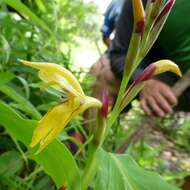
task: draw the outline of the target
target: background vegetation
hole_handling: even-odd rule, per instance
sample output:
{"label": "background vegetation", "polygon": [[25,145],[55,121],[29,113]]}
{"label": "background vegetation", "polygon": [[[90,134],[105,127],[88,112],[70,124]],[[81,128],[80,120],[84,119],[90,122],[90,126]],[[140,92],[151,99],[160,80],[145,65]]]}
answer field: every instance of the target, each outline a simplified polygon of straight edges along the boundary
{"label": "background vegetation", "polygon": [[[82,80],[84,74],[79,67],[73,67],[74,53],[80,45],[77,38],[90,39],[94,40],[97,36],[98,32],[97,22],[93,17],[98,14],[96,5],[89,3],[85,3],[81,0],[52,0],[44,2],[40,0],[32,1],[34,0],[6,0],[0,2],[0,92],[0,98],[24,118],[29,119],[40,119],[43,114],[58,101],[60,101],[62,95],[52,90],[39,92],[40,82],[36,72],[32,69],[22,66],[18,62],[18,58],[22,59],[44,61],[59,63],[63,65],[74,72],[78,79]],[[22,143],[10,137],[4,128],[0,125],[0,189],[6,190],[7,189],[55,189],[55,186],[49,177],[42,172],[42,168],[29,160],[25,148]],[[82,122],[82,117],[78,116],[66,129],[70,132],[70,128],[84,132],[80,127]],[[92,80],[87,74],[86,79],[83,83],[84,87],[88,92],[90,89],[88,84]],[[64,140],[70,138],[66,131],[60,138]]]}

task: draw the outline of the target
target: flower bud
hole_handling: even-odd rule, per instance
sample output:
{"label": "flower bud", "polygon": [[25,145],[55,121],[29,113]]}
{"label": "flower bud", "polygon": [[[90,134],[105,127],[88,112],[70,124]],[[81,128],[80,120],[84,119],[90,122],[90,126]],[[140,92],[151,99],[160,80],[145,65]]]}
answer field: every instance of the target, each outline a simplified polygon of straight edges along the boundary
{"label": "flower bud", "polygon": [[140,91],[143,87],[143,82],[153,77],[154,75],[161,74],[161,73],[169,71],[174,73],[180,76],[182,75],[180,70],[176,64],[169,60],[161,60],[159,61],[158,61],[149,65],[139,76],[130,86],[127,90],[123,97],[120,107],[120,111],[122,111],[133,99]]}
{"label": "flower bud", "polygon": [[170,12],[175,2],[175,0],[168,0],[166,4],[165,5],[156,19],[155,24],[155,25],[164,17]]}
{"label": "flower bud", "polygon": [[133,0],[133,11],[134,17],[135,31],[136,33],[140,33],[142,35],[144,31],[145,21],[145,13],[143,5],[141,0]]}
{"label": "flower bud", "polygon": [[102,107],[100,111],[102,116],[102,117],[107,118],[107,117],[109,110],[109,99],[108,92],[103,92],[102,97]]}
{"label": "flower bud", "polygon": [[145,81],[149,79],[155,75],[156,75],[169,71],[174,73],[181,77],[182,75],[180,70],[178,66],[173,62],[169,60],[161,60],[159,61],[158,61],[149,65],[140,75],[136,80],[135,80],[133,85],[139,84],[141,82]]}
{"label": "flower bud", "polygon": [[153,62],[153,64],[150,64],[140,75],[134,82],[134,86],[135,85],[139,83],[147,80],[151,78],[154,74],[156,70],[156,66]]}

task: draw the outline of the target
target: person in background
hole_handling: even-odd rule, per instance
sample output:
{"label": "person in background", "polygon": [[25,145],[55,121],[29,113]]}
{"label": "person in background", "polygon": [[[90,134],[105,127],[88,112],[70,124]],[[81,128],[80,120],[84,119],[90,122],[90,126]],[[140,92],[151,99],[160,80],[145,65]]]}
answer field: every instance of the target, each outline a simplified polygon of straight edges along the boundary
{"label": "person in background", "polygon": [[[190,1],[184,0],[179,0],[181,1],[176,1],[175,5],[158,39],[153,47],[145,58],[140,65],[133,76],[132,80],[135,79],[138,74],[141,73],[144,68],[151,63],[157,61],[161,59],[169,59],[175,62],[184,74],[190,67],[190,24],[189,20],[190,12]],[[120,81],[122,77],[124,62],[131,36],[133,25],[133,20],[132,1],[125,0],[122,12],[117,23],[116,32],[108,56],[111,61],[110,66],[108,63],[107,68],[101,70],[100,76],[97,80],[96,84],[102,84],[101,80],[104,81],[104,86],[111,91],[109,92],[111,99],[117,95],[118,86],[114,86],[114,81]],[[170,87],[179,79],[174,75],[170,73],[166,73],[157,77],[146,82],[144,88],[140,94],[140,100],[141,106],[145,113],[149,115],[164,116],[167,114],[172,112],[175,105],[177,105],[178,109],[185,111],[190,110],[190,105],[186,102],[190,102],[190,94],[188,90],[177,100]],[[100,91],[106,88],[100,86],[96,88]],[[144,8],[146,5],[147,0],[143,0]],[[97,94],[102,94],[102,92],[98,92]]]}
{"label": "person in background", "polygon": [[[140,66],[136,71],[137,76],[147,65],[160,59],[170,59],[176,63],[184,74],[190,67],[190,24],[188,18],[190,15],[189,8],[190,10],[190,2],[186,0],[182,0],[180,1],[176,1],[175,5],[158,39],[153,47],[149,53],[143,61]],[[172,112],[173,108],[177,103],[178,101],[171,89],[171,86],[179,79],[174,75],[169,73],[165,73],[158,77],[150,80],[145,83],[145,86],[140,95],[141,106],[145,112],[150,115],[164,116],[166,114]],[[121,78],[123,70],[124,61],[125,57],[129,44],[132,31],[133,20],[132,5],[131,1],[126,0],[123,11],[117,25],[116,34],[110,51],[109,56],[111,60],[111,70],[117,78]],[[186,92],[179,100],[179,104],[181,110],[187,111],[190,107],[187,103],[187,100],[189,100],[189,92]],[[144,7],[146,5],[147,0],[143,0]],[[129,26],[126,28],[125,26]]]}
{"label": "person in background", "polygon": [[111,38],[111,34],[113,33],[116,26],[116,24],[122,9],[123,3],[124,0],[112,0],[107,9],[104,15],[104,21],[102,27],[101,26],[102,39],[105,45],[109,48],[111,44],[112,40]]}
{"label": "person in background", "polygon": [[[106,72],[106,70],[110,71],[111,67],[110,66],[110,61],[107,54],[111,46],[112,38],[111,40],[111,35],[114,33],[117,22],[121,13],[122,8],[124,1],[125,0],[112,0],[107,9],[104,15],[104,21],[101,28],[102,38],[102,39],[104,43],[107,47],[108,49],[105,54],[100,57],[98,61],[94,64],[92,66],[90,69],[90,73],[98,79],[93,85],[92,90],[93,88],[92,95],[92,96],[99,97],[97,98],[101,99],[101,92],[100,88],[103,88],[104,85],[104,89],[112,94],[112,96],[110,96],[110,103],[112,103],[114,99],[112,98],[113,96],[113,94],[115,94],[118,89],[116,90],[112,88],[110,88],[110,85],[107,85],[107,81],[104,81],[104,78],[101,71]],[[112,85],[120,86],[118,84],[118,83],[117,79],[111,75],[110,74],[110,79],[108,75],[108,77],[111,84]],[[97,82],[100,81],[101,81],[101,83]]]}

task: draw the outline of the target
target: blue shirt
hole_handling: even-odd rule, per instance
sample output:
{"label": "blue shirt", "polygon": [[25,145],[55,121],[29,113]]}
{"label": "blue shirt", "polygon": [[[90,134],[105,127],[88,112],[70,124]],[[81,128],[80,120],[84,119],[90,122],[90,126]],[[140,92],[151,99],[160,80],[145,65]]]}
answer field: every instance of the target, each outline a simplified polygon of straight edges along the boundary
{"label": "blue shirt", "polygon": [[104,22],[101,28],[101,31],[103,35],[103,37],[108,38],[109,38],[112,32],[114,31],[116,23],[121,12],[123,3],[124,0],[112,0],[112,1],[108,7],[105,13]]}

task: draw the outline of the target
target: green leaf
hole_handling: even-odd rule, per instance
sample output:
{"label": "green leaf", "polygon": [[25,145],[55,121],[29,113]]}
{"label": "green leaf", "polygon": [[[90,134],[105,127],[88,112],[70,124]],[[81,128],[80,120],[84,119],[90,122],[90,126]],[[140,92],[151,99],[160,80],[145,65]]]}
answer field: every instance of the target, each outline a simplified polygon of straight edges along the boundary
{"label": "green leaf", "polygon": [[[32,154],[33,150],[30,157],[43,167],[45,172],[50,176],[51,176],[55,183],[58,188],[59,188],[63,185],[67,186],[69,190],[80,190],[80,177],[79,170],[73,157],[69,150],[66,147],[66,146],[57,140],[54,140],[43,152],[38,155]],[[27,146],[30,144],[34,128],[36,127],[37,121],[23,119],[6,104],[0,100],[0,124],[4,126],[10,135],[11,136],[25,144]]]}
{"label": "green leaf", "polygon": [[24,165],[24,163],[19,154],[15,151],[11,151],[3,153],[0,157],[0,177],[1,175],[6,176],[11,176],[13,175],[22,169]]}
{"label": "green leaf", "polygon": [[0,86],[5,84],[14,78],[15,78],[15,75],[13,73],[9,72],[0,72]]}
{"label": "green leaf", "polygon": [[46,9],[42,0],[35,0],[36,4],[40,10],[44,13],[46,12]]}
{"label": "green leaf", "polygon": [[27,113],[32,116],[36,119],[40,119],[41,117],[41,115],[35,107],[26,99],[18,93],[12,88],[7,85],[4,85],[0,86],[0,91],[5,94],[10,98],[19,104],[18,109],[19,109],[26,112]]}
{"label": "green leaf", "polygon": [[3,58],[0,59],[1,63],[1,64],[5,64],[8,63],[10,56],[10,51],[11,53],[10,46],[7,40],[4,36],[0,34],[0,39],[1,53],[2,51],[1,56]]}
{"label": "green leaf", "polygon": [[39,26],[45,30],[50,34],[53,36],[54,36],[51,30],[43,20],[42,20],[33,12],[24,4],[19,0],[4,0],[4,2],[16,10],[22,15],[26,18],[28,18],[35,24]]}
{"label": "green leaf", "polygon": [[25,94],[26,99],[28,100],[30,96],[30,90],[29,85],[25,78],[18,76],[17,77],[17,78],[22,84],[24,88]]}
{"label": "green leaf", "polygon": [[128,155],[120,155],[104,152],[106,151],[100,150],[98,154],[99,168],[99,170],[95,187],[95,190],[179,190],[179,189],[170,185],[166,182],[158,175],[152,172],[146,171],[137,165],[135,161]]}

